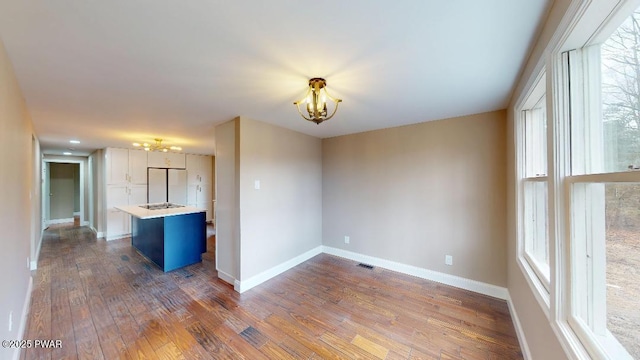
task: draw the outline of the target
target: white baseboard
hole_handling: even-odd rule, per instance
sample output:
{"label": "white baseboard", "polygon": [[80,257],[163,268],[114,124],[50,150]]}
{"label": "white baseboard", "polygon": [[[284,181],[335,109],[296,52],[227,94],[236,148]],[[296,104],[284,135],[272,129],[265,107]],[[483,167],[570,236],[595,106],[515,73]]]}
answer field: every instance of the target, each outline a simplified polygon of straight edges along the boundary
{"label": "white baseboard", "polygon": [[235,290],[241,293],[246,291],[258,285],[263,283],[272,278],[308,260],[321,253],[322,253],[323,247],[319,246],[271,268],[260,273],[246,280],[238,282],[237,286],[234,286]]}
{"label": "white baseboard", "polygon": [[95,233],[97,239],[101,238],[105,238],[105,232],[98,232],[97,229],[89,224],[86,224],[90,227],[91,231]]}
{"label": "white baseboard", "polygon": [[418,267],[414,266],[374,257],[327,246],[323,246],[323,252],[329,254],[380,267],[390,270],[456,287],[501,299],[507,300],[509,296],[506,288],[482,282]]}
{"label": "white baseboard", "polygon": [[507,301],[508,306],[516,333],[521,349],[523,354],[524,360],[530,360],[532,359],[528,344],[518,316],[510,296],[509,294]]}
{"label": "white baseboard", "polygon": [[102,237],[105,237],[106,240],[109,241],[116,240],[128,237],[132,234],[125,234],[110,236],[106,235],[106,237],[104,236],[106,234],[102,234],[104,235]]}
{"label": "white baseboard", "polygon": [[37,265],[40,253],[43,240],[44,230],[43,231],[42,229],[40,238],[35,255],[35,259],[33,258],[31,259],[30,264],[30,270],[35,270],[37,269]]}
{"label": "white baseboard", "polygon": [[[23,340],[24,338],[29,311],[31,303],[31,296],[33,284],[33,279],[30,275],[29,282],[25,302],[24,302],[18,330],[18,339]],[[21,350],[22,349],[18,348],[14,350],[12,357],[13,360],[18,360],[21,354]]]}
{"label": "white baseboard", "polygon": [[218,278],[219,278],[224,281],[231,285],[233,285],[235,290],[235,285],[236,281],[234,277],[218,269],[216,269],[218,273]]}
{"label": "white baseboard", "polygon": [[67,218],[65,219],[55,219],[47,220],[46,223],[48,225],[66,223],[73,223],[75,219],[71,218]]}

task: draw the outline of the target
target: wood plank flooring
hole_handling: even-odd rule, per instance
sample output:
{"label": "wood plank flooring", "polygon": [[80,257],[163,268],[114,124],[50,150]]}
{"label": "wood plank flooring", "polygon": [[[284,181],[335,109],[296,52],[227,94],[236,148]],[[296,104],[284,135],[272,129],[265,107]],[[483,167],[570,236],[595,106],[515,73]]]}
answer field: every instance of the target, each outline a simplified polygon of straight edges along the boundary
{"label": "wood plank flooring", "polygon": [[366,269],[349,260],[322,254],[243,294],[235,293],[231,286],[218,279],[214,265],[209,256],[201,263],[165,274],[133,250],[128,239],[112,241],[97,240],[89,228],[69,226],[46,230],[36,273],[25,339],[61,339],[63,347],[54,349],[30,348],[21,353],[21,359],[340,359],[523,359],[505,301],[381,269]]}

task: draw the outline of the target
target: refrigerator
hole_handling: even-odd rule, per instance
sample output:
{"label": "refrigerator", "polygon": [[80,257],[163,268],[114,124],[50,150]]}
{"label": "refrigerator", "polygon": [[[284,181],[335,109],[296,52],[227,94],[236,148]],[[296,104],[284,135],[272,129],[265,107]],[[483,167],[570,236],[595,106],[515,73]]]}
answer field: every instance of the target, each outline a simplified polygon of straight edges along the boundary
{"label": "refrigerator", "polygon": [[148,168],[148,186],[147,197],[148,203],[165,203],[165,202],[183,205],[186,205],[187,201],[187,171],[184,169]]}

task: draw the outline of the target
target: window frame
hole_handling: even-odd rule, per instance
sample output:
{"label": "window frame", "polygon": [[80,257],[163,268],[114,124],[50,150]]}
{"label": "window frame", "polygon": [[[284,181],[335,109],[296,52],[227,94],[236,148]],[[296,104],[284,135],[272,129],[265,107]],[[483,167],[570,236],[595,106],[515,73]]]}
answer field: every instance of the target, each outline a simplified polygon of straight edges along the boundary
{"label": "window frame", "polygon": [[[545,234],[547,245],[551,252],[551,246],[549,236],[549,174],[549,115],[550,109],[548,101],[546,66],[542,65],[525,95],[516,107],[515,114],[516,162],[517,196],[517,223],[516,227],[517,237],[517,262],[536,298],[540,304],[545,314],[549,319],[550,311],[551,264],[548,264],[549,272],[545,274],[537,260],[527,251],[527,226],[525,216],[528,212],[527,206],[532,206],[526,202],[525,188],[530,184],[538,182],[547,182],[546,212],[545,219],[546,225]],[[526,138],[528,127],[526,114],[537,106],[543,100],[547,101],[546,107],[546,126],[547,130],[546,137],[546,174],[528,174],[527,150],[528,146]],[[551,262],[551,253],[549,253],[549,262]]]}
{"label": "window frame", "polygon": [[[604,232],[604,216],[601,222],[591,220],[588,214],[582,219],[577,219],[585,214],[584,208],[589,212],[604,212],[604,202],[594,205],[592,197],[598,197],[597,190],[589,189],[589,185],[602,185],[602,196],[605,184],[635,184],[640,183],[640,170],[633,171],[575,175],[567,177],[566,181],[567,193],[571,206],[567,215],[571,224],[571,236],[569,240],[572,245],[571,252],[571,263],[583,268],[605,267],[605,271],[595,276],[600,277],[606,275],[606,261],[605,254],[592,251],[597,242],[604,241],[604,236],[598,239],[593,239],[592,233]],[[606,320],[606,279],[593,278],[590,272],[572,271],[572,280],[569,286],[569,292],[572,300],[570,312],[567,317],[568,324],[583,344],[589,353],[603,359],[623,359],[627,357],[631,359],[625,349],[611,332],[607,329]],[[579,291],[586,293],[587,299],[578,296]],[[591,229],[590,233],[584,229]],[[588,309],[594,309],[591,313]]]}
{"label": "window frame", "polygon": [[[557,191],[557,196],[550,194],[550,204],[551,238],[558,239],[553,250],[557,252],[554,257],[551,300],[552,308],[552,326],[568,356],[573,359],[581,359],[595,357],[609,359],[618,359],[619,354],[606,352],[617,347],[624,349],[610,333],[606,334],[597,341],[586,330],[591,326],[575,315],[585,305],[579,303],[575,291],[585,279],[575,279],[581,275],[575,269],[577,260],[575,252],[579,244],[575,239],[576,220],[573,215],[577,197],[574,187],[582,184],[633,183],[640,181],[640,171],[587,174],[591,169],[576,167],[575,159],[571,160],[572,148],[572,131],[575,138],[576,129],[571,127],[571,112],[579,111],[589,117],[590,104],[580,103],[570,96],[568,80],[571,72],[576,70],[567,66],[569,62],[567,51],[586,48],[593,45],[602,43],[640,4],[639,0],[605,0],[600,2],[572,1],[569,20],[555,45],[549,44],[550,50],[547,60],[552,78],[552,88],[550,93],[553,118],[550,122],[553,141],[553,159],[549,166],[551,174],[550,191]],[[583,90],[589,92],[590,83],[578,84]],[[601,341],[608,336],[615,341]],[[578,161],[589,162],[587,157]],[[587,61],[585,67],[594,66]],[[580,129],[586,133],[590,130]]]}
{"label": "window frame", "polygon": [[[569,319],[573,310],[571,289],[572,265],[571,253],[573,244],[571,240],[572,224],[569,220],[571,213],[571,183],[589,180],[593,176],[603,175],[581,175],[568,180],[571,175],[570,145],[571,141],[570,115],[571,101],[568,91],[568,70],[564,65],[566,58],[564,52],[604,41],[609,35],[632,12],[640,6],[640,0],[570,0],[563,16],[537,61],[529,65],[528,76],[518,94],[513,111],[513,129],[515,158],[516,254],[518,264],[542,309],[549,319],[551,326],[568,358],[573,359],[589,359],[596,354],[589,344],[585,345],[571,324]],[[522,170],[520,166],[522,137],[520,128],[523,99],[527,99],[544,68],[546,68],[547,80],[548,174],[548,209],[550,280],[549,299],[546,303],[532,280],[534,276],[527,268],[527,261],[521,258],[522,200],[521,186]]]}

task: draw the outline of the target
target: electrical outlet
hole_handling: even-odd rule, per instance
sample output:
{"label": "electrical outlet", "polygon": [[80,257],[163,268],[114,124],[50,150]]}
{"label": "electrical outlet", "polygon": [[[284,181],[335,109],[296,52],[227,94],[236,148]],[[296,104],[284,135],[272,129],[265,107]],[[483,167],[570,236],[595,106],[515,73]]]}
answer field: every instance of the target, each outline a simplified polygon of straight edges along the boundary
{"label": "electrical outlet", "polygon": [[9,318],[8,331],[12,331],[13,320],[12,318],[13,314],[12,310],[9,315]]}
{"label": "electrical outlet", "polygon": [[345,244],[349,244],[350,242],[350,238],[349,236],[345,236],[344,239]]}
{"label": "electrical outlet", "polygon": [[452,265],[453,261],[453,257],[450,255],[445,255],[445,264],[448,265]]}

